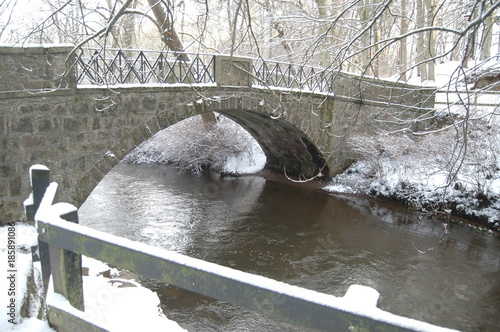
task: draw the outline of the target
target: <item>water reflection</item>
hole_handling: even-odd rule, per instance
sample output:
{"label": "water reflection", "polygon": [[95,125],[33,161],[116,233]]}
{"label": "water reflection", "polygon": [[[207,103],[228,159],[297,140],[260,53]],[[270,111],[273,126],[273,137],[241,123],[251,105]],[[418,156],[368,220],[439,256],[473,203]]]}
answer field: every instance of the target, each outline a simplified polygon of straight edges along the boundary
{"label": "water reflection", "polygon": [[[222,178],[206,175],[178,174],[176,170],[162,167],[120,164],[101,182],[80,211],[80,223],[111,233],[235,268],[342,297],[350,285],[355,283],[373,287],[381,293],[380,307],[390,312],[461,330],[495,331],[497,327],[493,318],[499,315],[500,302],[498,277],[500,270],[499,256],[500,244],[496,236],[477,233],[466,227],[452,224],[447,234],[441,224],[401,208],[376,201],[349,197],[337,198],[318,191],[267,181],[260,177]],[[169,316],[202,331],[232,331],[236,330],[261,331],[290,330],[294,328],[238,308],[163,285],[157,287]]]}

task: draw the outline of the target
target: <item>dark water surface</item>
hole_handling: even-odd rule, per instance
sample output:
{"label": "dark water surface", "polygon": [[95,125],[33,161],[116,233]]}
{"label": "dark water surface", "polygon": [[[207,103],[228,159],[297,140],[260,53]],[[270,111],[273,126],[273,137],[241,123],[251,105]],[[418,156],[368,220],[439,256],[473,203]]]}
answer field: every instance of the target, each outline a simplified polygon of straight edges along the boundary
{"label": "dark water surface", "polygon": [[[80,209],[80,223],[113,234],[237,269],[342,297],[351,283],[374,287],[381,295],[379,307],[392,313],[463,331],[498,331],[500,312],[500,237],[478,232],[466,226],[451,223],[447,234],[441,222],[433,221],[397,206],[361,198],[335,197],[318,191],[266,180],[257,176],[221,179],[216,176],[180,174],[174,169],[162,166],[119,164],[105,178]],[[163,285],[152,285],[159,294],[168,317],[196,331],[280,331],[301,330],[234,306]]]}

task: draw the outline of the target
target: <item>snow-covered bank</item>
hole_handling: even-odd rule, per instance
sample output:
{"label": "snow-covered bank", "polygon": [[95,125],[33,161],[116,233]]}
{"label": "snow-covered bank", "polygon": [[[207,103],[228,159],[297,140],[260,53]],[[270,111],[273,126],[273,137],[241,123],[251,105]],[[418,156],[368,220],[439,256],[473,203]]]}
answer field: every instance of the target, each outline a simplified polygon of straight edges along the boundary
{"label": "snow-covered bank", "polygon": [[158,133],[148,140],[144,142],[126,156],[123,161],[144,164],[168,164],[176,166],[181,170],[200,173],[208,169],[212,171],[233,174],[243,174],[256,173],[264,168],[266,161],[266,157],[259,145],[247,131],[233,121],[219,114],[215,114],[217,120],[213,123],[205,124],[201,116],[196,116],[182,121]]}
{"label": "snow-covered bank", "polygon": [[387,198],[402,202],[410,208],[435,214],[452,214],[480,223],[491,229],[500,230],[500,130],[491,116],[489,120],[469,121],[466,144],[454,128],[447,131],[437,132],[420,137],[411,137],[407,135],[392,135],[381,133],[377,135],[352,137],[349,141],[350,148],[361,157],[341,174],[335,177],[332,182],[325,190],[335,192],[355,193]]}
{"label": "snow-covered bank", "polygon": [[[156,293],[138,284],[135,280],[120,278],[119,272],[94,259],[83,257],[83,267],[89,268],[89,275],[83,277],[84,286],[85,310],[84,316],[92,322],[100,325],[112,331],[137,331],[141,330],[154,331],[186,331],[176,323],[166,318],[159,307],[160,301]],[[28,281],[32,272],[32,261],[30,247],[37,242],[37,234],[34,227],[23,223],[16,223],[15,230],[17,279],[15,288],[16,292],[15,299],[17,306],[15,314],[15,325],[8,321],[12,318],[8,314],[7,302],[9,298],[3,297],[0,313],[0,331],[54,332],[44,317],[36,318],[41,305],[38,296],[27,289]],[[9,253],[7,249],[8,226],[0,227],[0,271],[9,271],[7,264],[7,257]],[[32,317],[27,318],[21,317],[21,306],[26,296],[31,296],[28,308],[24,309],[24,314]],[[9,289],[8,280],[4,275],[0,280],[0,289],[5,290]],[[35,280],[40,283],[39,263],[34,263]],[[58,298],[49,294],[53,300]]]}
{"label": "snow-covered bank", "polygon": [[[462,68],[460,62],[449,62],[436,65],[436,80],[431,82],[422,82],[415,72],[409,83],[429,85],[436,86],[441,91],[436,97],[439,104],[433,116],[433,126],[425,132],[415,133],[394,133],[380,132],[376,134],[354,135],[348,139],[348,148],[359,157],[346,171],[334,178],[332,182],[325,190],[335,192],[364,194],[392,199],[402,202],[411,208],[436,214],[455,215],[480,223],[491,229],[500,230],[500,117],[498,111],[498,102],[499,94],[485,94],[480,90],[471,90],[473,85],[468,78],[474,76],[479,69],[498,68],[499,62],[495,59],[478,63],[470,60],[469,69]],[[474,100],[477,105],[485,103],[491,106],[474,106]],[[455,91],[468,91],[459,94]]]}
{"label": "snow-covered bank", "polygon": [[[34,293],[29,294],[28,287],[28,281],[32,273],[34,273],[34,279],[39,280],[39,269],[32,270],[32,265],[31,246],[35,245],[37,241],[37,234],[34,227],[23,223],[16,223],[15,226],[10,226],[15,228],[13,236],[9,238],[9,226],[8,226],[0,227],[0,270],[3,274],[0,280],[0,289],[7,294],[2,294],[2,298],[0,312],[0,331],[7,331],[54,332],[45,320],[41,320],[36,318],[40,306],[40,302],[33,299],[40,294]],[[16,278],[16,286],[12,288],[15,294],[12,298],[15,299],[16,308],[14,317],[8,309],[7,304],[10,299],[6,291],[9,287],[7,277],[10,271],[10,267],[14,267]],[[10,265],[7,258],[10,253],[8,247],[8,239],[14,239],[15,243],[15,257],[13,266]],[[30,295],[34,301],[30,301],[29,306],[23,309],[24,313],[31,316],[30,318],[21,318],[21,309],[23,302]],[[17,322],[13,325],[9,320]]]}

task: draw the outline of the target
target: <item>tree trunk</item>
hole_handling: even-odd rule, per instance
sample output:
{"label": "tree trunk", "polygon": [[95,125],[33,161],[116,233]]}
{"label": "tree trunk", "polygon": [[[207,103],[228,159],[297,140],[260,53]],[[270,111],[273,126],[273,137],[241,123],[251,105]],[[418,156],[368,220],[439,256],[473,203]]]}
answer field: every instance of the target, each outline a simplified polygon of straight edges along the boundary
{"label": "tree trunk", "polygon": [[[123,38],[122,43],[124,47],[128,48],[132,48],[135,43],[135,15],[126,15],[122,18],[123,21],[122,25],[123,31],[123,35],[122,33]],[[131,4],[131,8],[134,9],[137,7],[137,0],[133,0]]]}
{"label": "tree trunk", "polygon": [[494,26],[494,19],[493,15],[486,17],[484,24],[484,27],[482,41],[481,55],[480,59],[482,60],[486,60],[490,58],[491,54],[492,38],[492,34]]}
{"label": "tree trunk", "polygon": [[[463,56],[461,64],[463,68],[468,68],[468,63],[471,58],[473,58],[475,52],[474,52],[476,41],[476,35],[477,31],[476,29],[472,29],[469,33],[466,40],[466,43],[464,51],[464,56]],[[470,22],[476,19],[476,18],[478,14],[478,3],[475,3],[469,16],[468,21]]]}
{"label": "tree trunk", "polygon": [[[408,60],[407,49],[407,38],[400,40],[400,44],[399,55],[400,65],[401,79],[406,82],[407,78]],[[401,35],[407,34],[408,30],[408,20],[406,19],[407,11],[407,0],[402,0],[401,7]]]}
{"label": "tree trunk", "polygon": [[[378,43],[379,39],[379,24],[374,24],[371,35],[372,35],[372,45],[374,45],[374,54],[377,54],[379,47]],[[372,74],[375,76],[379,76],[379,71],[380,65],[379,56],[371,58],[371,62]]]}
{"label": "tree trunk", "polygon": [[[185,52],[181,41],[173,27],[173,22],[169,18],[165,10],[162,6],[162,2],[159,0],[147,0],[159,25],[162,36],[162,39],[169,49],[173,51],[179,58],[185,61],[189,61],[189,58]],[[167,12],[170,9],[166,8]]]}
{"label": "tree trunk", "polygon": [[318,8],[318,14],[320,21],[320,28],[318,32],[320,36],[323,36],[324,45],[322,49],[320,57],[321,65],[324,69],[325,68],[331,65],[330,57],[328,47],[331,43],[331,36],[328,30],[329,28],[325,22],[328,14],[327,9],[328,5],[326,0],[315,0]]}
{"label": "tree trunk", "polygon": [[[366,31],[361,37],[361,45],[360,45],[363,50],[361,54],[361,64],[362,70],[366,71],[370,63],[371,59],[370,51],[371,41],[371,35],[370,31]],[[369,8],[370,0],[360,0],[361,5],[358,9],[358,13],[360,20],[360,29],[364,29],[364,27],[367,23],[371,15],[371,11]]]}
{"label": "tree trunk", "polygon": [[[425,56],[426,52],[425,47],[425,37],[423,33],[419,33],[417,40],[417,61],[418,65],[417,68],[418,74],[421,78],[422,81],[426,80],[427,76],[427,68],[425,64]],[[424,0],[416,0],[417,22],[417,29],[423,28],[425,24],[424,5]]]}
{"label": "tree trunk", "polygon": [[217,120],[214,112],[206,112],[201,114],[202,120],[205,128],[207,132],[213,129],[213,128],[217,122]]}
{"label": "tree trunk", "polygon": [[[435,50],[435,46],[434,31],[429,31],[426,33],[427,37],[426,60],[427,60],[426,64],[427,68],[427,75],[426,80],[435,80],[435,72],[434,59],[432,59],[436,53]],[[425,0],[426,18],[426,25],[430,27],[430,26],[434,26],[433,18],[434,18],[434,0]]]}

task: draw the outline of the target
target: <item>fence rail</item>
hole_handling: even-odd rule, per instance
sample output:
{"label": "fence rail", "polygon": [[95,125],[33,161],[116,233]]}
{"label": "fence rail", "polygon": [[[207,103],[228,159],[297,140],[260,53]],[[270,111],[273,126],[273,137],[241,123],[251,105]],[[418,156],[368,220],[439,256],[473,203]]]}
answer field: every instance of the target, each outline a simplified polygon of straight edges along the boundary
{"label": "fence rail", "polygon": [[[97,325],[86,318],[81,267],[81,255],[85,255],[146,276],[204,295],[250,309],[293,324],[325,331],[347,331],[352,330],[375,331],[450,331],[450,330],[414,320],[394,315],[376,308],[378,294],[374,289],[360,287],[365,291],[362,299],[348,296],[350,289],[343,298],[316,292],[197,259],[177,253],[149,246],[78,225],[78,212],[75,206],[65,203],[56,203],[58,184],[48,182],[49,171],[45,166],[37,166],[30,169],[33,187],[33,194],[25,203],[27,210],[35,213],[34,218],[38,227],[39,245],[44,247],[49,251],[41,256],[42,271],[45,289],[50,288],[48,275],[52,274],[52,289],[49,293],[48,306],[48,321],[57,331],[106,331],[105,327]],[[38,209],[36,202],[40,202]]]}
{"label": "fence rail", "polygon": [[337,72],[320,68],[309,66],[271,61],[256,60],[253,65],[254,75],[254,84],[275,87],[280,87],[292,89],[298,89],[302,91],[322,92],[333,93],[333,80]]}
{"label": "fence rail", "polygon": [[[213,84],[218,83],[216,67],[216,57],[229,57],[221,54],[187,53],[189,60],[182,59],[172,52],[166,51],[127,50],[117,49],[101,49],[79,48],[76,53],[76,60],[75,64],[77,81],[80,85],[150,84],[173,84],[177,83],[200,84]],[[333,93],[332,81],[335,73],[321,68],[294,64],[260,60],[253,60],[247,74],[251,76],[252,85],[296,89],[304,91]]]}
{"label": "fence rail", "polygon": [[443,109],[457,107],[462,107],[464,106],[480,108],[491,111],[497,111],[500,107],[500,92],[496,91],[469,90],[467,91],[453,91],[441,90],[436,92],[435,105],[435,109]]}
{"label": "fence rail", "polygon": [[146,84],[150,83],[163,84],[188,83],[192,84],[215,83],[215,54],[188,54],[189,61],[182,60],[172,52],[136,50],[106,49],[93,49],[81,48],[77,51],[75,65],[78,84],[103,85],[126,84]]}

